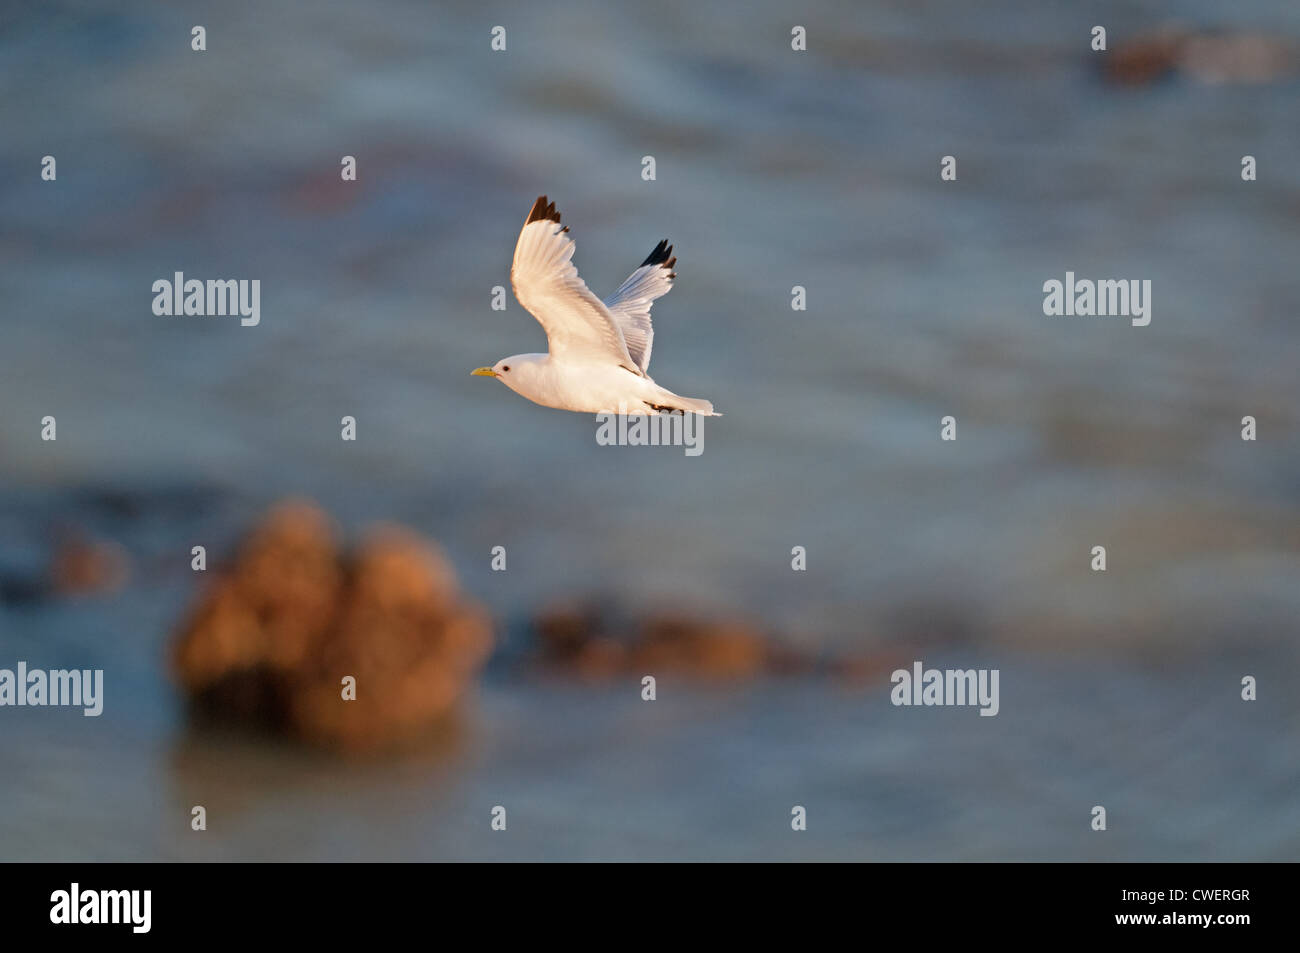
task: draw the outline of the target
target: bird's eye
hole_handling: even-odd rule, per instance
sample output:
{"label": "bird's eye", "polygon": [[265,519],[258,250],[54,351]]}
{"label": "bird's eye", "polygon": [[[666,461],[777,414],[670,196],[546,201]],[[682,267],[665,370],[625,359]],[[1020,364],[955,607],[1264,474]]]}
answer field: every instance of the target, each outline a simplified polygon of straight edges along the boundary
{"label": "bird's eye", "polygon": [[503,366],[502,370],[504,371],[502,372],[507,372],[510,370],[509,366]]}

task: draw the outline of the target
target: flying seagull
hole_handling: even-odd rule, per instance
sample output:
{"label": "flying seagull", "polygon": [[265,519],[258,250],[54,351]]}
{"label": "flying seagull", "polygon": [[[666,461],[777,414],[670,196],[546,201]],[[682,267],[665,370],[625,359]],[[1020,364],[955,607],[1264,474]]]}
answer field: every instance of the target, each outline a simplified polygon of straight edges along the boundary
{"label": "flying seagull", "polygon": [[473,375],[494,377],[525,398],[543,406],[579,412],[639,415],[674,410],[718,417],[709,401],[682,397],[656,384],[647,372],[654,337],[649,310],[653,302],[671,289],[676,260],[666,240],[662,241],[610,297],[602,301],[590,291],[571,262],[576,246],[553,203],[544,195],[537,198],[522,229],[515,250],[511,276],[516,297],[545,329],[550,353],[514,355],[473,371]]}

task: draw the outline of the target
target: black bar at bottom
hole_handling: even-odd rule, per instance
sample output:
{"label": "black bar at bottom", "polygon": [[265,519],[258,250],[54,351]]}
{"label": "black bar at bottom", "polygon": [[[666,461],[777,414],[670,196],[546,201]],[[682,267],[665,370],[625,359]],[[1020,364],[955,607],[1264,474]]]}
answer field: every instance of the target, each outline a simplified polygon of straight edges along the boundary
{"label": "black bar at bottom", "polygon": [[921,939],[1028,938],[1059,931],[1068,935],[1186,939],[1196,934],[1224,941],[1286,929],[1284,909],[1294,871],[1289,865],[1169,864],[655,865],[596,870],[575,864],[539,871],[538,865],[338,864],[29,864],[7,866],[9,888],[0,892],[0,919],[6,939],[150,942],[198,939],[210,944],[263,938],[336,944],[342,940],[445,936],[449,927],[494,942],[511,933],[536,941],[587,939],[610,944],[631,937],[735,936],[767,930],[781,921],[814,934],[838,926],[875,940],[896,934]]}

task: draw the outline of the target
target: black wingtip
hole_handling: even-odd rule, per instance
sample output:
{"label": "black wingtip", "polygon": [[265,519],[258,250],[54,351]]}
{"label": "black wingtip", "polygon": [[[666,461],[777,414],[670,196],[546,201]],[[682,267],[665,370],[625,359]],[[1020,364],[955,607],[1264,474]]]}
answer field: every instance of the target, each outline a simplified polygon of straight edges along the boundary
{"label": "black wingtip", "polygon": [[549,203],[546,195],[541,195],[536,200],[524,225],[537,221],[547,220],[559,223],[562,215],[557,211],[554,201]]}
{"label": "black wingtip", "polygon": [[642,263],[641,268],[648,265],[663,264],[670,269],[677,259],[673,258],[669,261],[673,248],[666,240],[662,240]]}

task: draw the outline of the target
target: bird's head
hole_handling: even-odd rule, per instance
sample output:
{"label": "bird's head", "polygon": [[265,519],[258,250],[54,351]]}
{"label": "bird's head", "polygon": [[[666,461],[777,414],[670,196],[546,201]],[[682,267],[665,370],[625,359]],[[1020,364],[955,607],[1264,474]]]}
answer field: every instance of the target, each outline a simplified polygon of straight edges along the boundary
{"label": "bird's head", "polygon": [[490,367],[481,367],[470,372],[474,376],[496,377],[513,390],[518,390],[520,385],[526,386],[526,382],[531,379],[541,361],[545,359],[546,355],[536,354],[521,354],[502,359]]}

